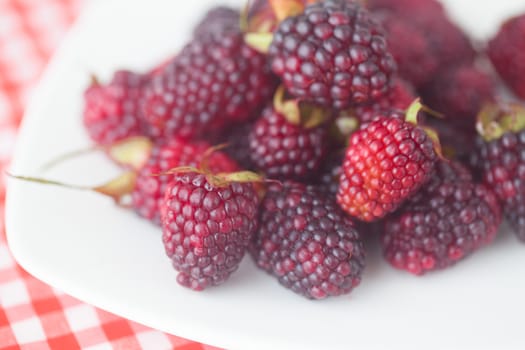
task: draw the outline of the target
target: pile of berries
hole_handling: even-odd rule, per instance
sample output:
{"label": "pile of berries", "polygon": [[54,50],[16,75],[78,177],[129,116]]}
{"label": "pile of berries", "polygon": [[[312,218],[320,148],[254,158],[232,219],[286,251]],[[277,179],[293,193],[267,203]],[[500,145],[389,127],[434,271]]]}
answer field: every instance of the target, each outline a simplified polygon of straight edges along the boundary
{"label": "pile of berries", "polygon": [[[197,291],[224,283],[248,253],[261,269],[274,276],[287,289],[314,300],[348,293],[360,283],[365,264],[364,236],[378,234],[385,259],[391,266],[417,275],[450,267],[493,241],[505,217],[519,239],[525,242],[525,104],[518,101],[525,96],[525,15],[508,20],[496,36],[484,46],[474,46],[437,0],[308,0],[256,1],[245,11],[222,7],[213,8],[197,26],[191,39],[177,55],[145,74],[119,70],[107,86],[95,79],[85,92],[84,126],[93,140],[135,175],[124,178],[132,182],[115,190],[115,181],[97,190],[115,197],[131,194],[131,205],[137,214],[161,226],[164,247],[181,285]],[[495,88],[503,82],[516,96],[512,102]],[[146,138],[148,147],[139,148],[129,139]]]}

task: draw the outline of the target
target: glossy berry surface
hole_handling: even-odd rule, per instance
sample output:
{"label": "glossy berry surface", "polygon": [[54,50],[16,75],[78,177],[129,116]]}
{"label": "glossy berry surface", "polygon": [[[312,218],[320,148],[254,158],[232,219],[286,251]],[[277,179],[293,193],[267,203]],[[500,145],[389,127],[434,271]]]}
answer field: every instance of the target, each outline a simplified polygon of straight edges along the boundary
{"label": "glossy berry surface", "polygon": [[239,29],[214,33],[196,38],[187,45],[162,75],[155,77],[144,91],[144,118],[156,128],[158,137],[167,138],[174,136],[191,138],[222,130],[231,123],[247,120],[271,97],[275,86],[274,80],[266,66],[266,61],[264,56],[244,44],[243,36]]}
{"label": "glossy berry surface", "polygon": [[283,286],[310,299],[321,299],[348,293],[360,283],[365,261],[365,252],[359,234],[350,220],[337,206],[335,202],[319,193],[316,189],[300,184],[287,182],[282,185],[272,185],[261,205],[260,226],[251,251],[258,266],[276,277]]}
{"label": "glossy berry surface", "polygon": [[503,211],[509,222],[512,228],[520,239],[525,242],[525,130],[518,133],[507,132],[499,139],[488,142],[478,139],[478,160],[477,165],[483,175],[484,182],[494,190],[502,206]]}
{"label": "glossy berry surface", "polygon": [[175,176],[173,181],[167,186],[162,218],[163,240],[166,253],[171,260],[174,268],[178,271],[177,282],[182,285],[197,291],[224,283],[238,267],[257,228],[257,218],[259,199],[251,184],[234,183],[224,186],[218,187],[208,181],[205,175],[196,173],[188,173]]}
{"label": "glossy berry surface", "polygon": [[487,50],[490,59],[493,65],[501,77],[514,92],[514,93],[525,100],[525,33],[525,14],[511,19],[504,23],[497,34],[489,43]]}
{"label": "glossy berry surface", "polygon": [[[132,206],[136,213],[145,218],[157,224],[160,224],[160,209],[161,209],[165,191],[167,186],[174,176],[173,174],[159,175],[174,168],[183,166],[198,167],[203,160],[204,156],[211,146],[205,142],[190,142],[179,139],[173,139],[168,143],[154,146],[147,163],[139,170],[136,181],[135,187],[132,193]],[[207,162],[209,169],[212,173],[227,172],[233,172],[239,169],[237,164],[225,154],[219,151],[217,151],[208,156]]]}
{"label": "glossy berry surface", "polygon": [[117,71],[109,84],[105,85],[95,81],[88,88],[84,94],[84,99],[85,103],[83,117],[83,123],[91,139],[98,144],[104,145],[108,145],[132,136],[137,136],[142,134],[142,122],[139,102],[143,87],[148,82],[148,77],[144,75],[127,71]]}
{"label": "glossy berry surface", "polygon": [[433,142],[424,130],[406,121],[394,118],[382,118],[372,122],[365,127],[351,135],[348,148],[345,156],[337,199],[342,208],[349,214],[361,220],[369,222],[378,220],[397,209],[404,201],[413,195],[430,179],[437,156],[434,150]]}
{"label": "glossy berry surface", "polygon": [[265,173],[269,178],[286,179],[304,179],[311,178],[321,165],[329,145],[327,129],[325,125],[309,128],[291,123],[280,113],[272,107],[267,107],[254,125],[249,137],[251,158],[256,167]]}
{"label": "glossy berry surface", "polygon": [[283,81],[288,91],[297,98],[328,107],[343,108],[362,103],[370,103],[389,92],[391,75],[395,70],[395,63],[387,48],[382,28],[360,4],[352,2],[328,0],[307,6],[303,14],[285,19],[276,30],[269,52],[272,69]]}
{"label": "glossy berry surface", "polygon": [[386,219],[381,243],[386,260],[395,267],[419,275],[430,271],[449,267],[493,240],[497,233],[501,220],[500,209],[494,194],[488,187],[474,183],[468,170],[458,163],[441,161],[436,166],[436,170],[430,182],[413,198],[394,215]]}

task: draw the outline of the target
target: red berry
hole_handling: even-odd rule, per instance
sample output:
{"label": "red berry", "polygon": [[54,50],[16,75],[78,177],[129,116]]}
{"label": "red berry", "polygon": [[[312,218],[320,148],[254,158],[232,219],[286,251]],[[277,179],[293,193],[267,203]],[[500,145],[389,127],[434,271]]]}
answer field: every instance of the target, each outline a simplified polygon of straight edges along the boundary
{"label": "red berry", "polygon": [[343,173],[341,177],[339,190],[337,198],[340,205],[349,214],[364,221],[375,221],[394,211],[407,199],[416,193],[429,179],[432,174],[434,163],[437,157],[432,140],[424,130],[407,121],[394,118],[380,118],[351,135],[343,166]]}
{"label": "red berry", "polygon": [[[192,143],[176,138],[171,140],[168,144],[156,145],[153,149],[146,165],[139,171],[132,197],[134,210],[141,216],[157,224],[160,224],[160,209],[162,206],[165,191],[168,184],[173,179],[174,175],[158,175],[175,168],[185,166],[198,167],[203,160],[204,156],[211,146],[204,142],[196,142]],[[210,154],[207,161],[209,169],[212,173],[231,172],[238,170],[237,164],[222,152],[217,151]]]}
{"label": "red berry", "polygon": [[385,28],[387,35],[388,46],[398,65],[400,76],[418,87],[426,84],[434,78],[440,69],[445,69],[453,65],[462,64],[471,64],[475,57],[475,52],[469,39],[447,16],[444,12],[430,11],[423,6],[423,10],[417,7],[408,10],[380,11],[377,14]]}
{"label": "red berry", "polygon": [[286,181],[283,185],[271,185],[261,207],[260,226],[251,251],[258,266],[276,277],[283,286],[310,299],[321,299],[331,296],[336,296],[348,293],[359,284],[365,263],[365,251],[360,236],[350,219],[339,209],[334,201],[325,197],[312,187]]}
{"label": "red berry", "polygon": [[222,135],[219,136],[219,144],[225,143],[227,146],[224,150],[225,153],[238,163],[241,168],[247,170],[254,170],[255,166],[252,161],[250,149],[250,140],[249,135],[255,124],[251,121],[246,123],[238,124],[225,131]]}
{"label": "red berry", "polygon": [[84,125],[90,136],[97,144],[108,145],[131,136],[137,136],[142,134],[142,123],[139,105],[139,100],[144,86],[148,80],[147,76],[127,71],[116,71],[110,84],[104,85],[94,81],[86,91],[84,95],[85,104],[83,118]]}
{"label": "red berry", "polygon": [[450,123],[458,127],[467,128],[473,131],[475,126],[476,118],[482,106],[495,100],[494,84],[490,76],[484,72],[472,65],[462,65],[449,68],[441,71],[429,85],[423,91],[424,102],[431,108],[444,114],[444,118]]}
{"label": "red berry", "polygon": [[383,31],[368,12],[357,3],[343,1],[327,0],[307,6],[303,14],[285,19],[276,30],[269,52],[272,69],[283,81],[288,91],[297,98],[328,107],[343,108],[362,103],[370,103],[388,93],[391,77],[395,70],[395,63],[387,50]]}
{"label": "red berry", "polygon": [[367,0],[366,5],[372,10],[387,10],[399,13],[417,14],[422,13],[428,13],[433,14],[439,16],[444,14],[444,9],[440,2],[436,0]]}
{"label": "red berry", "polygon": [[477,141],[478,149],[476,167],[481,174],[485,183],[494,190],[502,206],[504,213],[512,228],[520,239],[525,242],[525,112],[525,108],[521,106],[512,106],[510,110],[505,107],[499,107],[495,113],[502,113],[493,119],[486,119],[487,125],[483,124],[486,110],[480,114],[480,124],[488,128],[481,130],[481,136]]}
{"label": "red berry", "polygon": [[358,106],[351,110],[351,114],[359,121],[360,125],[365,125],[380,116],[395,117],[395,118],[404,119],[404,112],[416,98],[416,94],[412,86],[408,83],[398,78],[396,78],[390,91],[387,95],[376,102],[372,104]]}
{"label": "red berry", "polygon": [[471,64],[474,60],[476,56],[476,52],[473,47],[469,37],[455,24],[446,16],[441,16],[431,13],[426,13],[414,16],[412,19],[419,27],[426,37],[428,38],[432,53],[439,59],[439,69],[444,69],[449,66],[463,64]]}
{"label": "red berry", "polygon": [[144,115],[145,119],[156,128],[156,134],[167,139],[174,135],[185,138],[191,138],[219,131],[231,123],[243,121],[249,118],[270,98],[275,86],[274,79],[266,68],[266,60],[264,56],[244,44],[243,36],[239,29],[205,35],[197,38],[187,45],[162,75],[154,78],[145,90]]}
{"label": "red berry", "polygon": [[446,268],[492,241],[496,235],[501,221],[500,209],[495,196],[492,191],[483,185],[474,183],[468,170],[457,162],[439,161],[436,166],[436,171],[428,184],[413,198],[394,215],[385,220],[384,232],[381,242],[385,257],[394,267],[408,271],[419,276],[429,271]]}
{"label": "red berry", "polygon": [[342,174],[342,166],[345,152],[342,148],[341,150],[335,150],[329,153],[323,165],[320,170],[315,182],[318,189],[327,196],[335,200],[338,190],[339,186],[339,182]]}
{"label": "red berry", "polygon": [[498,33],[489,43],[487,51],[493,65],[501,77],[512,90],[520,97],[525,99],[525,60],[524,56],[525,48],[525,14],[510,19],[503,24]]}
{"label": "red berry", "polygon": [[205,175],[196,173],[177,174],[167,188],[162,214],[163,242],[167,255],[172,261],[173,267],[179,272],[177,278],[178,283],[194,290],[202,290],[208,287],[222,284],[237,269],[256,230],[259,199],[251,183],[233,183],[223,186],[218,186],[209,181]]}
{"label": "red berry", "polygon": [[310,128],[300,125],[296,125],[287,120],[285,116],[270,106],[263,111],[261,118],[255,124],[249,136],[251,158],[253,163],[270,178],[287,179],[306,179],[311,178],[321,165],[329,145],[327,127],[323,124]]}
{"label": "red berry", "polygon": [[378,17],[385,29],[387,39],[388,47],[398,66],[398,73],[402,78],[417,86],[421,86],[433,78],[439,66],[439,58],[434,53],[428,38],[422,30],[412,21],[400,16],[396,13],[388,12],[379,12]]}
{"label": "red berry", "polygon": [[240,14],[238,10],[234,9],[224,6],[216,6],[208,11],[204,17],[199,23],[194,30],[194,36],[197,37],[216,33],[225,31],[234,30],[239,27],[240,19]]}

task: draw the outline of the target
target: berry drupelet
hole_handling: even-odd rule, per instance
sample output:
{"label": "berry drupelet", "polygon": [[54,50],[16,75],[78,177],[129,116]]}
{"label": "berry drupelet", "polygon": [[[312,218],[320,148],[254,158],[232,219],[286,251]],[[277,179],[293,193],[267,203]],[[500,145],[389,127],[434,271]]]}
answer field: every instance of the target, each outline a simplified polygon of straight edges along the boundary
{"label": "berry drupelet", "polygon": [[338,202],[347,213],[363,221],[371,222],[382,218],[395,210],[406,200],[417,192],[430,178],[438,155],[438,143],[430,130],[426,130],[416,125],[418,110],[410,108],[407,114],[407,120],[394,117],[381,117],[374,120],[356,132],[351,135],[343,164],[343,172],[341,176],[339,189],[337,197]]}
{"label": "berry drupelet", "polygon": [[500,106],[492,105],[485,108],[480,114],[478,124],[478,129],[480,136],[477,141],[477,154],[474,166],[481,171],[484,182],[494,190],[502,206],[504,213],[512,228],[520,239],[525,242],[525,107],[517,105]]}
{"label": "berry drupelet", "polygon": [[178,271],[177,282],[183,286],[197,291],[224,283],[238,267],[257,228],[257,218],[259,199],[251,183],[227,182],[218,184],[206,174],[189,172],[175,175],[173,181],[167,186],[162,214],[163,240],[166,253],[171,260],[174,268]]}
{"label": "berry drupelet", "polygon": [[286,181],[284,184],[274,184],[270,186],[261,206],[260,227],[254,241],[251,251],[258,266],[276,277],[283,286],[310,299],[321,299],[348,293],[359,284],[365,263],[365,251],[359,234],[350,219],[339,209],[334,201],[324,196],[313,187]]}
{"label": "berry drupelet", "polygon": [[497,233],[501,220],[500,208],[494,193],[486,186],[474,183],[468,170],[457,162],[439,161],[436,165],[436,170],[430,182],[415,196],[395,214],[385,219],[384,228],[381,243],[386,260],[393,266],[416,275],[421,275],[430,271],[449,267],[493,240]]}
{"label": "berry drupelet", "polygon": [[214,173],[225,172],[232,172],[238,170],[237,164],[224,153],[217,151],[207,155],[211,146],[205,142],[190,142],[174,138],[168,143],[154,146],[147,162],[139,171],[137,177],[135,187],[132,193],[132,206],[137,214],[155,223],[160,225],[160,210],[163,201],[166,188],[168,184],[173,178],[173,174],[163,174],[174,168],[185,166],[198,167],[206,156],[207,165],[209,170]]}
{"label": "berry drupelet", "polygon": [[83,116],[83,123],[92,140],[101,145],[108,145],[129,137],[142,134],[143,121],[142,121],[139,102],[143,87],[148,82],[148,76],[128,71],[121,70],[115,73],[110,83],[106,85],[100,84],[98,81],[94,80],[85,92],[84,97],[85,104]]}
{"label": "berry drupelet", "polygon": [[265,57],[245,44],[240,30],[236,28],[194,38],[165,70],[163,74],[154,78],[145,90],[143,107],[145,119],[156,128],[158,137],[168,138],[175,136],[190,138],[201,136],[212,131],[217,132],[233,122],[241,122],[251,117],[272,95],[276,83],[267,66]]}
{"label": "berry drupelet", "polygon": [[514,92],[518,96],[525,99],[525,59],[524,55],[525,49],[525,14],[520,16],[510,19],[503,24],[498,33],[488,44],[487,53],[493,65],[501,77]]}
{"label": "berry drupelet", "polygon": [[251,159],[257,168],[262,171],[270,178],[284,179],[305,180],[313,177],[315,173],[320,167],[329,145],[328,130],[325,124],[309,127],[289,121],[285,115],[273,106],[269,106],[263,111],[262,115],[255,123],[249,137],[249,142]]}
{"label": "berry drupelet", "polygon": [[343,109],[355,104],[370,103],[387,94],[389,90],[391,77],[396,69],[394,60],[388,51],[382,28],[360,4],[354,2],[327,0],[307,6],[302,14],[286,18],[275,31],[269,51],[270,60],[273,71],[281,78],[289,92],[297,98],[331,108]]}

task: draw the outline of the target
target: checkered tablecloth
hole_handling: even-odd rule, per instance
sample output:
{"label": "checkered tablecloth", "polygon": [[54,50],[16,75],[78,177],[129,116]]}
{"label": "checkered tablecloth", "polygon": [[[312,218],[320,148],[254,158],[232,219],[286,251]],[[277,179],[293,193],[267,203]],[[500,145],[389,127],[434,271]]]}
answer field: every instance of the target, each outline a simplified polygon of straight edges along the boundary
{"label": "checkered tablecloth", "polygon": [[[0,349],[44,350],[49,349],[161,349],[194,350],[215,348],[165,334],[111,314],[81,302],[37,280],[17,265],[10,253],[6,241],[3,222],[5,189],[5,179],[0,175]],[[18,126],[26,103],[47,61],[81,8],[81,0],[0,0],[0,174],[4,173],[9,161]]]}

